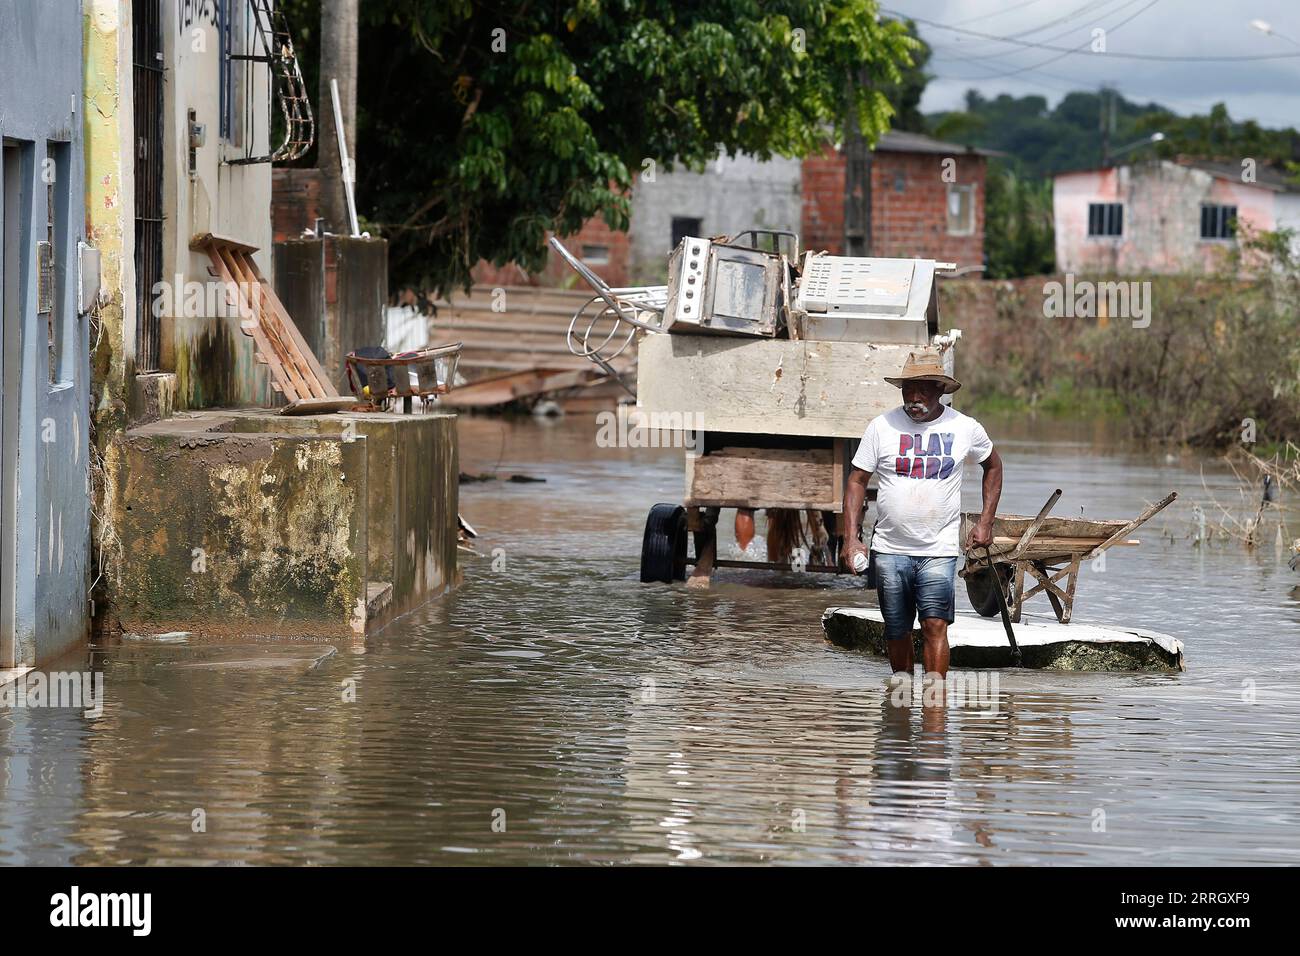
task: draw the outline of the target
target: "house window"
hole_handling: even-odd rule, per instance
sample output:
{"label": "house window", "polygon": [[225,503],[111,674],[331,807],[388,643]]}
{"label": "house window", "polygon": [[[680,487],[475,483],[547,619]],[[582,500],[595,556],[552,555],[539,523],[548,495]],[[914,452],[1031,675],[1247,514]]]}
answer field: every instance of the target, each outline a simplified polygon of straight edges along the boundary
{"label": "house window", "polygon": [[1210,204],[1201,204],[1201,215],[1200,238],[1205,239],[1231,240],[1236,238],[1237,207],[1233,206]]}
{"label": "house window", "polygon": [[970,184],[948,184],[947,189],[947,231],[949,235],[968,236],[974,234],[974,186]]}
{"label": "house window", "polygon": [[222,139],[236,146],[242,145],[242,125],[243,112],[242,101],[246,94],[244,60],[231,58],[243,55],[249,47],[246,35],[246,25],[243,8],[246,0],[219,0],[220,69],[219,82],[219,132]]}
{"label": "house window", "polygon": [[38,295],[38,312],[44,311],[46,316],[48,364],[48,383],[52,384],[72,380],[72,371],[65,343],[67,335],[68,308],[64,299],[69,258],[68,244],[70,173],[70,145],[65,142],[48,142],[47,147],[47,163],[43,170],[47,193],[47,219],[46,242],[37,244],[45,249],[44,257],[39,264],[38,291],[44,290],[45,296]]}
{"label": "house window", "polygon": [[586,263],[592,265],[604,265],[609,263],[609,247],[605,245],[585,244],[581,246],[581,259]]}
{"label": "house window", "polygon": [[1119,203],[1089,203],[1088,233],[1089,237],[1118,237],[1123,235],[1123,206]]}
{"label": "house window", "polygon": [[673,216],[671,222],[671,249],[676,249],[685,236],[700,236],[702,229],[702,219],[698,218]]}

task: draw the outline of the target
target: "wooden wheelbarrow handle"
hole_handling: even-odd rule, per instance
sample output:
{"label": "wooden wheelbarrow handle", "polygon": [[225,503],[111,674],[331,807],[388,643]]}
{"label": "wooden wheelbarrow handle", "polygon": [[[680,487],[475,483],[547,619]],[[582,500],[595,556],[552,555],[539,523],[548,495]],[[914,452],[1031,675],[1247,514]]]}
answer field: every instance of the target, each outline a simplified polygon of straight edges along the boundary
{"label": "wooden wheelbarrow handle", "polygon": [[1144,510],[1140,515],[1118,530],[1102,543],[1085,555],[1082,560],[1093,557],[1113,546],[1122,542],[1129,534],[1166,507],[1177,498],[1177,492],[1172,492],[1163,499]]}

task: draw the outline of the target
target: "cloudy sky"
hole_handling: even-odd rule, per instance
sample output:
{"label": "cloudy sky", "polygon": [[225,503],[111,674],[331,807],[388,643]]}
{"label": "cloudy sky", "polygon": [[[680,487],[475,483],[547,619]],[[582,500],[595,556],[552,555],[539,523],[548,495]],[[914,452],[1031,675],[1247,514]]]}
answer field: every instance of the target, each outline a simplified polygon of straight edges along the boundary
{"label": "cloudy sky", "polygon": [[[1066,91],[1110,85],[1137,102],[1156,101],[1179,113],[1206,112],[1215,102],[1224,101],[1234,119],[1253,118],[1267,127],[1300,126],[1300,0],[880,0],[884,11],[916,18],[921,36],[935,49],[928,70],[933,76],[922,103],[924,112],[960,107],[965,90],[974,87],[986,95],[1040,93],[1054,105]],[[1230,61],[1165,61],[1132,57],[1270,57],[1279,58]],[[1106,53],[1094,53],[1089,49],[1095,28],[1105,29]],[[1270,25],[1271,35],[1250,26],[1254,19]],[[1014,44],[987,37],[1014,38]]]}

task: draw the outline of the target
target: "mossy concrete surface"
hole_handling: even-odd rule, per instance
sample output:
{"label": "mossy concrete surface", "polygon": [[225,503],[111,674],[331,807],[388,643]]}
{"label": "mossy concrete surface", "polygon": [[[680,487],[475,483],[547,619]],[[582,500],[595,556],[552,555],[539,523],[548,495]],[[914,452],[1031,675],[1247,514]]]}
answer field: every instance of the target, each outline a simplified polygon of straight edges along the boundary
{"label": "mossy concrete surface", "polygon": [[114,508],[123,557],[110,586],[109,626],[131,632],[188,631],[198,634],[256,633],[289,636],[343,637],[372,632],[456,583],[457,451],[454,415],[413,416],[354,414],[288,418],[259,408],[185,413],[129,431],[114,450],[118,477]]}
{"label": "mossy concrete surface", "polygon": [[225,427],[236,432],[292,430],[306,434],[364,438],[368,468],[369,581],[393,586],[383,617],[372,623],[372,627],[413,609],[460,581],[457,563],[458,451],[455,414],[440,413],[408,415],[384,413],[347,413],[289,418],[241,411]]}
{"label": "mossy concrete surface", "polygon": [[124,631],[186,630],[198,633],[251,633],[340,637],[362,632],[365,623],[366,549],[366,464],[364,443],[286,435],[152,434],[129,431],[122,443],[124,477],[117,526],[123,557],[118,584],[113,590],[111,611]]}
{"label": "mossy concrete surface", "polygon": [[[1064,625],[1052,621],[1014,624],[1023,667],[1072,671],[1185,671],[1182,642],[1170,637],[1138,629],[1112,628],[1077,623]],[[949,628],[950,665],[963,668],[1012,667],[1012,653],[1001,620],[960,615]],[[832,608],[823,613],[822,625],[828,641],[838,646],[864,649],[881,656],[888,656],[883,620],[876,608]],[[921,660],[923,643],[918,629],[912,633],[916,659]]]}

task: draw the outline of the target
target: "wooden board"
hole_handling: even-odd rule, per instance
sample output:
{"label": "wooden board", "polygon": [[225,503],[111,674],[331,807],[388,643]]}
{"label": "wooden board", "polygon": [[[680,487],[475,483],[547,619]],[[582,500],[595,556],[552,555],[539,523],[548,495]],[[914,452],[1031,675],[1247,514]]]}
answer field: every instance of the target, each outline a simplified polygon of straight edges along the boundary
{"label": "wooden board", "polygon": [[504,404],[517,399],[573,388],[582,387],[604,379],[604,375],[588,362],[586,368],[573,371],[540,368],[483,378],[455,388],[441,399],[441,403],[450,407],[473,408],[485,408]]}
{"label": "wooden board", "polygon": [[[1054,538],[1099,538],[1104,540],[1129,523],[1122,519],[1116,520],[1112,519],[1100,520],[1080,518],[1046,517],[1035,537]],[[994,521],[994,534],[1018,539],[1035,519],[1031,517],[1012,515],[996,515]],[[979,517],[979,513],[963,513],[961,526],[963,536]]]}
{"label": "wooden board", "polygon": [[278,414],[292,416],[332,413],[349,410],[360,405],[367,407],[352,396],[343,397],[299,399],[281,408]]}
{"label": "wooden board", "polygon": [[694,507],[802,508],[833,511],[840,509],[842,485],[837,479],[836,463],[832,449],[791,450],[787,449],[725,448],[703,455],[686,455],[686,506]]}
{"label": "wooden board", "polygon": [[640,338],[638,357],[638,407],[649,413],[690,413],[701,417],[705,430],[817,437],[860,438],[870,419],[901,404],[900,390],[884,381],[884,376],[897,376],[912,346],[894,345],[871,346],[852,342],[769,340],[719,336],[654,334]]}
{"label": "wooden board", "polygon": [[262,275],[251,256],[256,248],[222,237],[206,234],[194,237],[190,247],[206,252],[211,262],[213,275],[224,283],[227,298],[238,310],[241,331],[253,339],[259,362],[267,365],[274,390],[281,393],[290,404],[284,414],[321,413],[351,407],[356,401],[341,398],[272,288]]}

